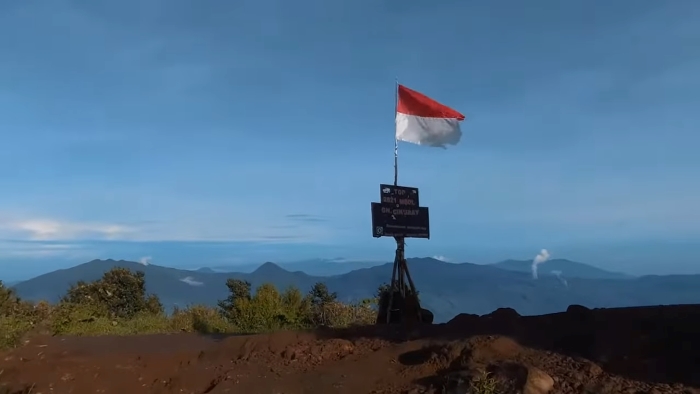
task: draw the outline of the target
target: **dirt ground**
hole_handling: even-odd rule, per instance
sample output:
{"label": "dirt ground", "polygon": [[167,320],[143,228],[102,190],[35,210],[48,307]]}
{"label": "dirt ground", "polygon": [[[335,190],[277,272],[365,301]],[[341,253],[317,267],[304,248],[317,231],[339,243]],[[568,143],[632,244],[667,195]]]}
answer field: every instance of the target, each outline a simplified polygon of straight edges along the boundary
{"label": "dirt ground", "polygon": [[560,314],[520,317],[514,310],[500,309],[486,316],[459,315],[447,324],[418,327],[409,332],[395,327],[361,327],[343,330],[321,330],[314,332],[282,332],[266,335],[220,337],[185,334],[120,337],[34,337],[23,346],[0,355],[0,393],[62,394],[103,393],[129,394],[150,393],[234,393],[255,394],[386,393],[437,394],[494,393],[479,387],[479,377],[490,376],[485,381],[495,381],[501,393],[679,393],[700,393],[700,305],[591,310],[574,306]]}

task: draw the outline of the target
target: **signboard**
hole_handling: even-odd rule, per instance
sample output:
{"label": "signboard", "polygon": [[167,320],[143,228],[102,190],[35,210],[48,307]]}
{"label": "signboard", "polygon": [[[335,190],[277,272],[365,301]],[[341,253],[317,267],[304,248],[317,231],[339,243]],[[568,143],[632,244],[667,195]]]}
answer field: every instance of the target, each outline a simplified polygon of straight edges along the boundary
{"label": "signboard", "polygon": [[[374,237],[381,237],[430,238],[429,221],[429,211],[427,207],[421,207],[417,205],[418,197],[417,189],[413,188],[401,188],[406,189],[410,192],[408,197],[404,198],[397,197],[397,201],[391,200],[385,200],[384,197],[392,197],[395,195],[390,192],[385,193],[385,188],[382,188],[381,196],[383,203],[371,203],[372,221],[372,232]],[[392,188],[398,188],[393,185]]]}
{"label": "signboard", "polygon": [[371,207],[372,211],[372,219],[373,237],[380,237],[384,236],[393,237],[418,238],[430,238],[429,223],[429,211],[427,207],[419,207],[413,210],[407,210],[399,208],[392,210],[378,203],[372,203]]}
{"label": "signboard", "polygon": [[396,207],[415,208],[420,207],[418,188],[400,186],[380,184],[380,203],[383,205],[396,205]]}

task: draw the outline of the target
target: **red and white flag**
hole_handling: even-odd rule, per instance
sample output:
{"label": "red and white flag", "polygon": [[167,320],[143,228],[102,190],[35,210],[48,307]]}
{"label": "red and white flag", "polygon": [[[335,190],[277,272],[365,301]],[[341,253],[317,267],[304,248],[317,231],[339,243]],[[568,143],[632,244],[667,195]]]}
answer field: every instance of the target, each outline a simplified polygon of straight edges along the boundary
{"label": "red and white flag", "polygon": [[398,101],[396,111],[396,140],[427,146],[447,148],[444,145],[456,145],[460,140],[462,135],[459,122],[464,120],[465,116],[455,110],[444,105],[418,92],[399,84],[398,89]]}

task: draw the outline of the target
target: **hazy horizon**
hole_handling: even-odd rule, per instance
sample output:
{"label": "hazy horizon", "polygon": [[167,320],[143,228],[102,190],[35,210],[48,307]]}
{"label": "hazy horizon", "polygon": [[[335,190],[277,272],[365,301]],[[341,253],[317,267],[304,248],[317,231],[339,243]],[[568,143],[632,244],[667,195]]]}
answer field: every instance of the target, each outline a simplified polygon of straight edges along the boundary
{"label": "hazy horizon", "polygon": [[[273,248],[264,248],[259,245],[248,245],[248,257],[244,257],[240,245],[203,243],[156,245],[145,243],[126,243],[122,245],[110,241],[94,249],[112,252],[57,257],[50,254],[44,257],[35,256],[39,250],[34,242],[27,242],[27,249],[33,256],[19,259],[6,259],[0,267],[0,280],[12,281],[23,280],[58,269],[68,268],[94,260],[122,260],[138,262],[144,260],[151,264],[184,269],[248,266],[270,262],[287,264],[317,259],[326,260],[342,259],[347,261],[388,262],[393,260],[394,240],[376,240],[374,250],[381,247],[381,252],[363,254],[340,248],[330,247],[320,247],[317,254],[293,254],[286,258]],[[550,249],[551,259],[566,259],[590,265],[607,270],[634,275],[700,274],[700,268],[692,256],[700,252],[700,243],[648,243],[632,248],[628,245],[610,245],[593,249],[569,247]],[[539,250],[508,248],[498,251],[487,250],[455,253],[444,253],[432,252],[423,245],[414,245],[409,239],[406,257],[430,257],[447,262],[458,263],[490,264],[506,260],[532,260]],[[647,252],[646,257],[639,258],[637,253]],[[671,265],[661,263],[669,260],[675,263]],[[92,250],[83,245],[86,251]]]}
{"label": "hazy horizon", "polygon": [[446,0],[438,4],[409,0],[399,3],[370,1],[340,2],[266,0],[211,4],[186,0],[174,4],[160,0],[93,2],[43,0],[0,4],[0,211],[0,278],[23,277],[99,258],[137,260],[145,256],[169,266],[216,265],[315,258],[392,259],[393,241],[370,238],[370,202],[378,200],[379,184],[393,181],[394,79],[466,114],[461,144],[445,150],[402,143],[399,149],[399,184],[420,188],[421,204],[430,208],[431,240],[410,240],[406,252],[412,256],[444,256],[451,260],[485,263],[511,258],[528,259],[545,247],[556,256],[630,273],[700,273],[700,192],[698,147],[700,143],[700,52],[691,50],[700,42],[700,3],[691,0],[618,2],[599,0],[561,2],[546,8],[523,2],[497,3]]}

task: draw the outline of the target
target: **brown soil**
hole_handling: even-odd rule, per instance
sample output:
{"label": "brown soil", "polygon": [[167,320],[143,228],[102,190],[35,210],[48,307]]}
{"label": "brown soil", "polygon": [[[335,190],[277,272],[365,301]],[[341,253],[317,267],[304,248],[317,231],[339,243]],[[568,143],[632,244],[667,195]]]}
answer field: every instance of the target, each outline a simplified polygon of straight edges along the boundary
{"label": "brown soil", "polygon": [[321,330],[313,333],[281,332],[265,335],[217,337],[185,334],[120,337],[34,337],[22,347],[0,355],[0,393],[33,393],[118,393],[197,393],[291,394],[346,393],[468,393],[464,382],[473,381],[480,371],[490,371],[504,391],[509,386],[516,393],[526,377],[538,370],[547,373],[554,380],[553,393],[700,393],[700,365],[700,305],[597,310],[571,306],[566,313],[521,318],[512,310],[499,310],[487,316],[459,315],[447,324],[420,327],[409,333],[393,327],[364,327],[345,330]]}

